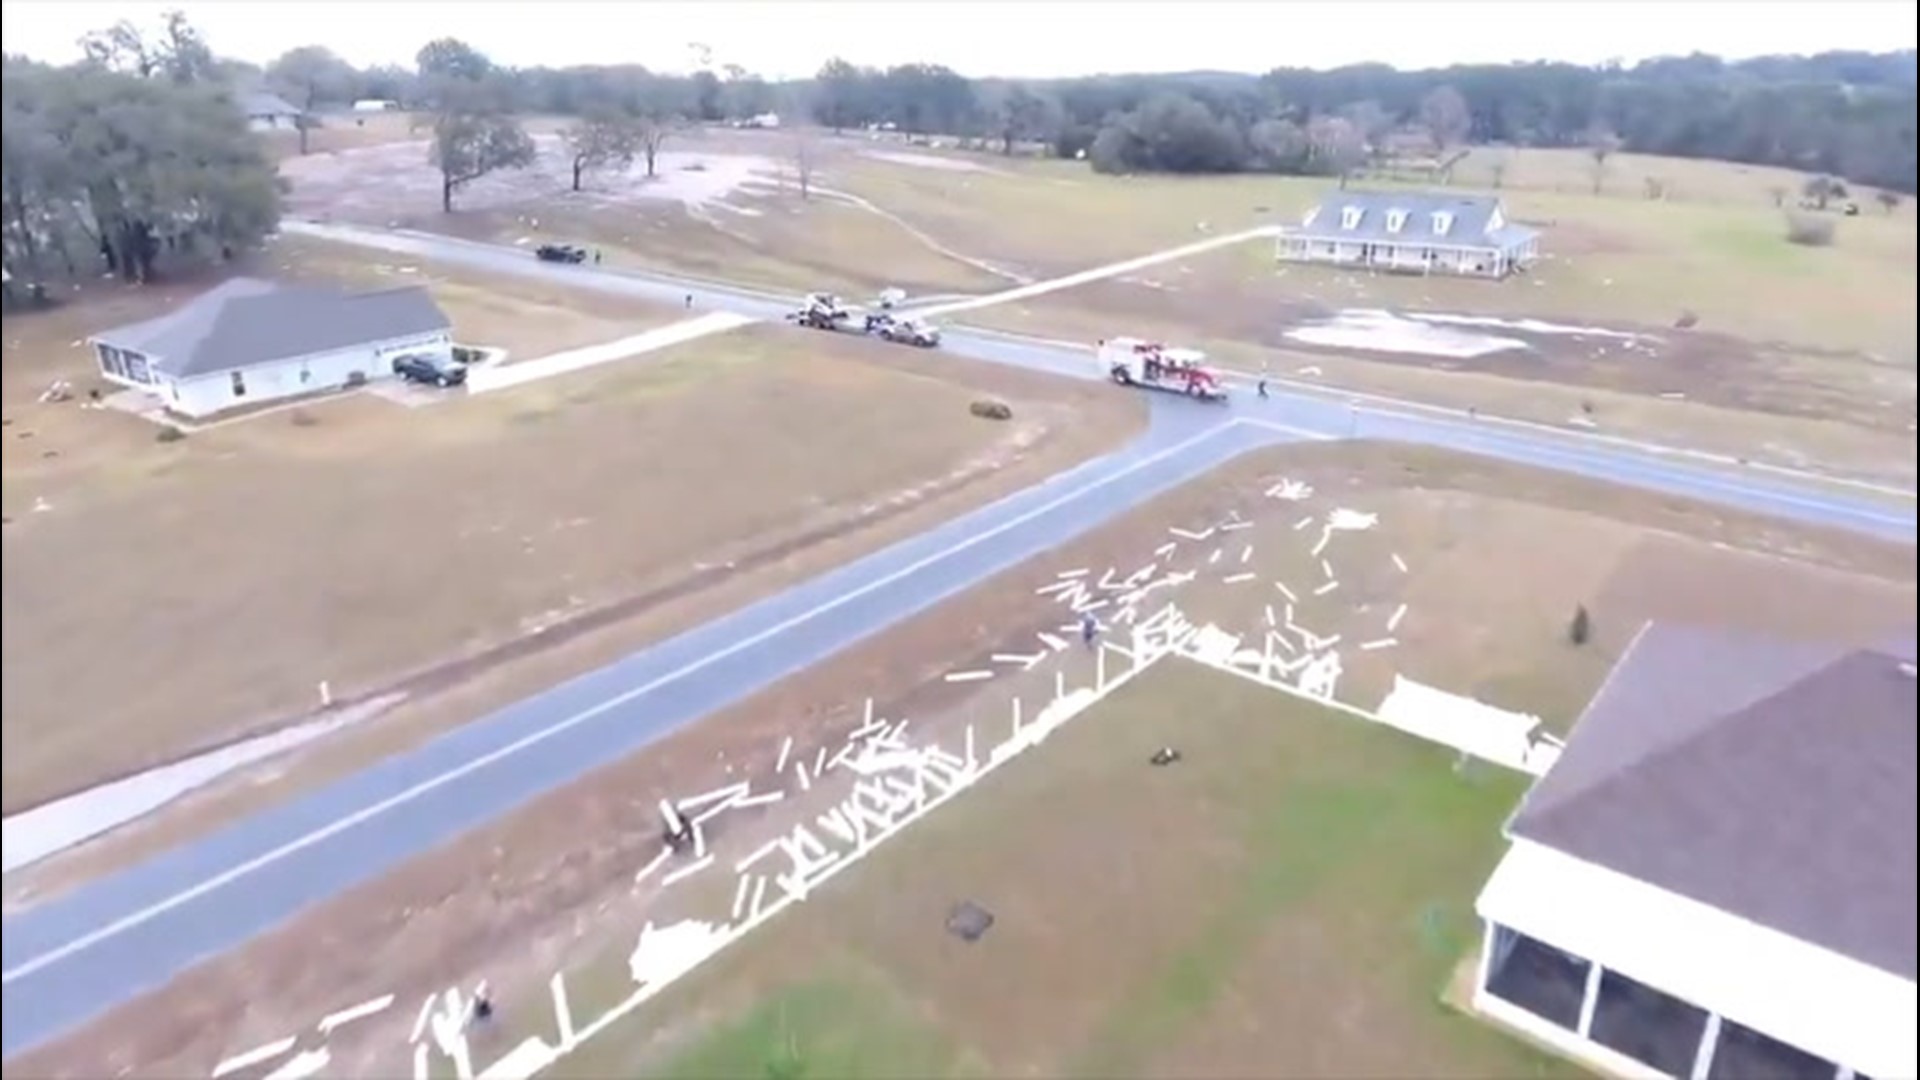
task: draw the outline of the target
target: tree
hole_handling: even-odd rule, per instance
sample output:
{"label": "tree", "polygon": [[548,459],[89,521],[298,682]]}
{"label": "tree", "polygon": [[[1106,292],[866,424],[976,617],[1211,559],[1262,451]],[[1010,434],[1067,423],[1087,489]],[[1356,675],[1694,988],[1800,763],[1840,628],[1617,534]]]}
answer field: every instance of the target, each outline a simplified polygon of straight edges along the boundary
{"label": "tree", "polygon": [[1591,161],[1592,193],[1598,195],[1603,189],[1608,161],[1620,149],[1622,142],[1618,135],[1608,127],[1595,127],[1587,134],[1586,147]]}
{"label": "tree", "polygon": [[105,29],[88,33],[81,38],[80,44],[86,64],[141,78],[164,77],[178,84],[218,81],[218,64],[204,39],[179,10],[170,10],[163,14],[158,34],[151,39],[130,22],[122,20]]}
{"label": "tree", "polygon": [[1378,163],[1386,149],[1388,136],[1394,127],[1394,118],[1376,100],[1361,100],[1340,108],[1338,115],[1350,124],[1358,140],[1360,159],[1370,163]]}
{"label": "tree", "polygon": [[848,128],[865,122],[868,114],[868,86],[872,75],[837,57],[827,61],[816,76],[813,100],[813,114],[815,119],[838,134]]}
{"label": "tree", "polygon": [[149,282],[159,274],[163,259],[230,258],[259,242],[277,226],[281,195],[275,172],[221,86],[159,77],[161,66],[109,65],[95,60],[62,70],[7,60],[4,181],[7,261],[18,259],[34,276],[46,276],[49,248],[71,269],[74,249],[96,251],[106,270],[130,281]]}
{"label": "tree", "polygon": [[987,110],[993,134],[999,140],[1003,156],[1011,156],[1016,143],[1034,140],[1044,140],[1053,124],[1053,103],[1025,84],[1016,83],[997,88],[989,98]]}
{"label": "tree", "polygon": [[1448,152],[1466,143],[1472,127],[1472,116],[1465,98],[1452,85],[1442,85],[1433,89],[1422,98],[1420,105],[1420,118],[1443,159]]}
{"label": "tree", "polygon": [[1889,216],[1899,208],[1903,201],[1902,197],[1899,193],[1885,189],[1881,189],[1875,192],[1875,198]]}
{"label": "tree", "polygon": [[1136,109],[1113,118],[1100,132],[1087,154],[1095,171],[1114,173],[1145,171],[1192,173],[1237,171],[1246,165],[1247,152],[1244,138],[1231,121],[1219,117],[1193,97],[1179,94],[1163,94],[1150,99]]}
{"label": "tree", "polygon": [[724,69],[724,78],[721,97],[724,117],[738,119],[747,119],[775,111],[775,96],[773,88],[761,77],[751,73],[738,64],[727,64]]}
{"label": "tree", "polygon": [[1310,121],[1306,131],[1309,147],[1309,160],[1314,170],[1322,174],[1338,177],[1342,190],[1346,187],[1352,172],[1365,158],[1366,146],[1359,131],[1350,120],[1339,116],[1321,115]]}
{"label": "tree", "polygon": [[422,80],[452,80],[471,83],[481,82],[495,73],[493,64],[485,55],[459,39],[448,37],[429,42],[416,52],[416,66]]}
{"label": "tree", "polygon": [[1490,186],[1497,191],[1503,188],[1506,175],[1512,164],[1512,152],[1504,147],[1496,147],[1487,150],[1487,163]]}
{"label": "tree", "polygon": [[301,111],[298,125],[300,154],[305,155],[309,149],[310,116],[322,101],[343,101],[348,99],[354,74],[349,64],[323,46],[303,46],[288,51],[269,63],[266,71],[267,79]]}
{"label": "tree", "polygon": [[1804,184],[1802,190],[1803,197],[1811,201],[1818,210],[1827,210],[1834,199],[1845,199],[1848,195],[1848,189],[1843,182],[1831,176],[1820,175],[1809,178]]}
{"label": "tree", "polygon": [[1264,171],[1286,174],[1301,174],[1308,171],[1311,147],[1307,134],[1299,125],[1288,119],[1271,119],[1258,122],[1250,128],[1247,137],[1251,167]]}
{"label": "tree", "polygon": [[817,163],[817,149],[812,131],[802,128],[794,130],[791,136],[791,149],[793,172],[802,201],[810,199],[813,178]]}
{"label": "tree", "polygon": [[538,156],[534,143],[510,112],[510,85],[503,81],[485,56],[457,39],[447,38],[428,43],[416,54],[422,83],[433,112],[428,158],[442,173],[442,212],[452,212],[455,193],[466,184],[498,170],[525,168]]}
{"label": "tree", "polygon": [[602,110],[587,117],[566,131],[565,139],[571,158],[572,191],[581,191],[583,175],[589,171],[617,166],[623,169],[632,165],[641,142],[639,125],[634,117],[612,110]]}

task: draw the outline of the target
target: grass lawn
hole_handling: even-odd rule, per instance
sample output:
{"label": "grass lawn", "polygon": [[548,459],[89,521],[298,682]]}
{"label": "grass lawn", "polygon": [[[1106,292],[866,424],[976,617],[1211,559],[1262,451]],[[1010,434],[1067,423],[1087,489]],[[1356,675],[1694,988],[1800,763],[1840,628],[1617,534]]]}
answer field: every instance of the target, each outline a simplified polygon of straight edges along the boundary
{"label": "grass lawn", "polygon": [[[113,291],[8,323],[5,374],[5,618],[5,805],[11,810],[313,709],[323,678],[338,698],[371,691],[636,597],[676,595],[762,568],[795,574],[800,552],[953,492],[985,499],[1003,467],[1063,455],[1054,468],[1127,431],[1136,404],[946,358],[935,364],[869,343],[757,328],[507,391],[411,409],[361,393],[160,442],[150,422],[118,412],[36,400],[52,379],[69,378],[81,394],[98,380],[76,338],[180,303],[193,287]],[[412,276],[433,280],[460,337],[532,354],[636,333],[657,314],[642,307],[630,320],[606,299],[435,271]],[[327,278],[350,262],[326,245],[278,245],[258,270]],[[983,424],[966,406],[983,389],[1017,401],[1015,424]],[[1088,402],[1112,423],[1080,416]],[[1084,420],[1095,438],[1071,434]]]}
{"label": "grass lawn", "polygon": [[[570,1074],[678,1077],[1049,1075],[1535,1076],[1577,1074],[1443,1009],[1438,1000],[1449,971],[1472,940],[1471,898],[1498,855],[1498,825],[1522,790],[1521,778],[1485,768],[1456,772],[1449,755],[1398,735],[1185,663],[1171,662],[1144,676],[1021,760],[891,842],[885,849],[559,1066]],[[948,908],[966,898],[993,910],[998,921],[978,944],[965,945],[942,930]],[[1183,763],[1153,770],[1145,759],[1162,744],[1181,748]]]}

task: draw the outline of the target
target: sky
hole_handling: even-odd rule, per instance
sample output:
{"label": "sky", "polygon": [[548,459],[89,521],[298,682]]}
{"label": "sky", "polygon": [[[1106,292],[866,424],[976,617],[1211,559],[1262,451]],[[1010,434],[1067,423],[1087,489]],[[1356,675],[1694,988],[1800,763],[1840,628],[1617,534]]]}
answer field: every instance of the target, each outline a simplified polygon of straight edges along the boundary
{"label": "sky", "polygon": [[300,44],[323,44],[357,65],[410,64],[417,47],[436,36],[458,36],[503,64],[515,66],[633,63],[664,71],[693,71],[705,57],[715,66],[735,64],[774,78],[808,75],[835,54],[860,65],[937,62],[970,76],[1050,77],[1109,72],[1159,72],[1203,69],[1260,72],[1279,66],[1324,68],[1371,60],[1406,67],[1538,59],[1593,63],[1704,51],[1735,59],[1772,53],[1915,48],[1916,0],[1614,0],[1598,4],[1587,0],[1347,0],[1339,3],[1194,0],[964,0],[758,0],[602,0],[447,0],[423,3],[400,0],[178,0],[168,3],[97,0],[2,0],[6,50],[58,63],[78,58],[77,37],[123,18],[147,27],[170,7],[184,11],[218,53],[259,63]]}

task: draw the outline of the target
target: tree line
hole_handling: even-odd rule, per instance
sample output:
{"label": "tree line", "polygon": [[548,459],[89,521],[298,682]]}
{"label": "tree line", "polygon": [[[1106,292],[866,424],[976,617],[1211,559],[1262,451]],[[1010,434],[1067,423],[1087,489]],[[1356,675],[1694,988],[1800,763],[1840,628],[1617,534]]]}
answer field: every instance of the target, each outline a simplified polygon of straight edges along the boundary
{"label": "tree line", "polygon": [[1601,68],[1551,63],[1464,66],[1416,72],[1369,64],[1324,71],[1277,69],[1262,76],[1204,73],[1039,80],[973,79],[931,63],[869,68],[833,59],[810,79],[774,83],[732,64],[676,75],[632,65],[513,69],[450,36],[425,44],[412,68],[356,68],[321,46],[296,48],[260,68],[219,57],[186,18],[173,12],[148,31],[122,22],[83,39],[83,61],[62,68],[6,57],[0,177],[0,236],[9,276],[28,283],[105,272],[144,282],[171,258],[230,258],[276,228],[283,189],[236,101],[243,90],[272,89],[312,118],[368,98],[396,101],[416,115],[442,178],[442,207],[451,210],[462,187],[491,172],[530,165],[536,151],[519,118],[532,113],[578,116],[564,138],[576,189],[595,170],[653,163],[663,144],[685,125],[740,120],[770,113],[839,130],[871,128],[972,139],[1003,151],[1083,157],[1101,171],[1229,172],[1249,170],[1339,176],[1413,145],[1443,168],[1474,144],[1588,148],[1599,166],[1616,149],[1800,168],[1895,192],[1915,189],[1915,53],[1834,53],[1727,63],[1704,55]]}
{"label": "tree line", "polygon": [[[1857,184],[1912,193],[1916,186],[1916,58],[1913,49],[1886,53],[1836,52],[1729,62],[1705,55],[1655,59],[1629,66],[1540,63],[1469,65],[1409,72],[1371,63],[1322,71],[1280,68],[1259,76],[1225,73],[1102,76],[1043,80],[972,79],[938,64],[907,63],[878,69],[831,59],[810,79],[771,83],[735,65],[670,76],[634,66],[501,70],[516,111],[570,115],[604,112],[610,98],[689,122],[725,122],[772,112],[842,131],[869,127],[980,140],[1011,154],[1022,147],[1066,157],[1082,157],[1108,171],[1226,172],[1250,170],[1335,175],[1410,147],[1443,162],[1466,146],[1565,147],[1727,160],[1843,177]],[[311,108],[369,97],[423,105],[432,81],[421,69],[355,69],[320,48],[308,48],[282,56],[261,73],[273,85],[293,88],[293,103]]]}

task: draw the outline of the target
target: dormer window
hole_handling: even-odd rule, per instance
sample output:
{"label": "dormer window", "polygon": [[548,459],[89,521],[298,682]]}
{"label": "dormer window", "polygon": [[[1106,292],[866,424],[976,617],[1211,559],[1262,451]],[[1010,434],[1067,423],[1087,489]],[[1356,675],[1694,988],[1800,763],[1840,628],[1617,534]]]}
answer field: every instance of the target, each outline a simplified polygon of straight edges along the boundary
{"label": "dormer window", "polygon": [[1349,206],[1342,209],[1341,226],[1344,230],[1352,230],[1358,228],[1364,213],[1362,208]]}
{"label": "dormer window", "polygon": [[1486,227],[1489,232],[1497,231],[1504,227],[1505,223],[1503,214],[1496,208],[1490,215]]}
{"label": "dormer window", "polygon": [[1434,212],[1431,216],[1432,231],[1437,235],[1445,236],[1449,234],[1454,218],[1450,212]]}
{"label": "dormer window", "polygon": [[1408,216],[1407,211],[1397,209],[1388,211],[1387,220],[1387,228],[1390,233],[1397,233],[1401,231]]}

